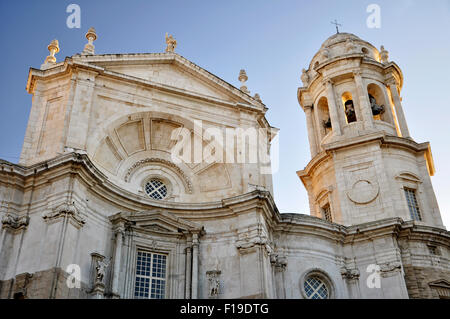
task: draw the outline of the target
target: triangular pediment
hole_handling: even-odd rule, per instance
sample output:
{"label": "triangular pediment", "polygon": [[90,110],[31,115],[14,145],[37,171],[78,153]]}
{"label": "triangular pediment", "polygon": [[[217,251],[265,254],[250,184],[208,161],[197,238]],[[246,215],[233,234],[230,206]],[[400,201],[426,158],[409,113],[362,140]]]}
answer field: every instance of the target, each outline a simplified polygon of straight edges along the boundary
{"label": "triangular pediment", "polygon": [[265,105],[225,81],[200,67],[178,54],[159,53],[157,54],[118,54],[91,56],[77,56],[74,61],[103,68],[106,72],[112,75],[121,75],[128,79],[132,78],[141,80],[146,82],[158,84],[167,89],[172,88],[182,92],[190,93],[232,103],[238,103],[253,106],[264,110]]}

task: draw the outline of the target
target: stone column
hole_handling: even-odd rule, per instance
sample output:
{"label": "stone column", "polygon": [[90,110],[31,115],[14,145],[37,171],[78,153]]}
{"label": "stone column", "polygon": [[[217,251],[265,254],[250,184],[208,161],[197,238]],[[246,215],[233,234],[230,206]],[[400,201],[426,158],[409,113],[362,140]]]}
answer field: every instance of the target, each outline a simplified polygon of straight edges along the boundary
{"label": "stone column", "polygon": [[185,290],[185,297],[186,299],[190,299],[191,297],[191,287],[192,263],[191,247],[187,247],[186,250],[186,271]]}
{"label": "stone column", "polygon": [[398,123],[402,137],[407,138],[411,138],[404,113],[399,94],[395,81],[392,81],[387,84],[391,93],[391,94],[395,107]]}
{"label": "stone column", "polygon": [[122,246],[124,231],[122,228],[118,228],[115,232],[116,235],[115,242],[114,267],[113,270],[112,291],[113,294],[115,298],[119,298],[120,296],[118,286],[119,288],[119,280],[120,268],[121,256]]}
{"label": "stone column", "polygon": [[353,73],[355,81],[358,96],[360,111],[364,125],[365,129],[374,129],[374,121],[367,90],[364,85],[362,77],[360,71],[354,71]]}
{"label": "stone column", "polygon": [[305,106],[304,108],[306,116],[306,120],[308,136],[310,147],[311,157],[313,157],[318,153],[317,148],[316,136],[313,123],[312,113],[313,105],[309,105],[311,106]]}
{"label": "stone column", "polygon": [[198,249],[199,243],[198,238],[198,234],[193,234],[192,247],[192,289],[191,298],[193,299],[197,299],[198,297],[198,264],[199,254]]}
{"label": "stone column", "polygon": [[333,83],[331,80],[327,80],[326,83],[328,102],[329,109],[331,122],[332,124],[332,128],[335,135],[342,135],[342,132],[340,123],[339,119],[338,110],[336,103],[334,90]]}

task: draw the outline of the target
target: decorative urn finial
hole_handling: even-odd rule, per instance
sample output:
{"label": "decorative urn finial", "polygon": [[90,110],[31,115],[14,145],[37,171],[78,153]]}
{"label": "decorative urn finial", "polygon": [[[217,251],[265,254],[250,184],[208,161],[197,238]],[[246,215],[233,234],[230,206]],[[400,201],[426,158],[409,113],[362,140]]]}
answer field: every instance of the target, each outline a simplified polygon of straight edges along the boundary
{"label": "decorative urn finial", "polygon": [[58,40],[54,39],[48,46],[47,48],[48,48],[50,55],[46,57],[46,58],[43,65],[42,64],[42,68],[45,68],[52,64],[56,63],[56,59],[55,54],[56,54],[60,51],[59,44]]}
{"label": "decorative urn finial", "polygon": [[241,69],[239,75],[238,79],[241,83],[241,85],[240,90],[244,92],[245,93],[249,94],[250,93],[245,83],[248,79],[246,72],[244,69]]}
{"label": "decorative urn finial", "polygon": [[166,38],[166,42],[167,46],[165,52],[173,53],[174,52],[177,45],[177,41],[176,41],[171,34],[169,37],[168,33],[166,33],[165,38]]}
{"label": "decorative urn finial", "polygon": [[92,26],[88,31],[85,36],[88,41],[88,43],[86,44],[82,53],[84,55],[94,55],[95,53],[95,47],[93,43],[97,38],[97,35],[95,30]]}

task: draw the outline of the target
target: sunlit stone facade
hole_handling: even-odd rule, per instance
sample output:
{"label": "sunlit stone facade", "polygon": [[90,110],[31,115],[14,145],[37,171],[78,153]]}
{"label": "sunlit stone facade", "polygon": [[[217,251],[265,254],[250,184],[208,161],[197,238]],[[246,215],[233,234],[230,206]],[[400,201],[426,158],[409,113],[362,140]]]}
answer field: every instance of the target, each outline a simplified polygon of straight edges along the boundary
{"label": "sunlit stone facade", "polygon": [[[176,41],[168,35],[166,53],[96,55],[93,43],[97,37],[93,28],[87,33],[88,43],[82,53],[58,62],[53,58],[59,50],[57,41],[49,45],[50,55],[40,69],[30,69],[27,90],[34,97],[19,164],[0,161],[0,215],[3,221],[0,236],[0,298],[381,298],[441,298],[450,296],[450,235],[443,226],[430,178],[435,173],[429,143],[415,143],[410,135],[400,98],[403,76],[399,67],[388,59],[388,53],[350,34],[336,34],[327,40],[302,75],[303,87],[298,90],[299,103],[305,112],[312,159],[304,170],[297,172],[309,193],[310,215],[280,214],[273,199],[272,176],[263,171],[271,162],[237,162],[221,161],[177,162],[171,152],[179,139],[173,132],[184,127],[195,140],[209,129],[250,129],[275,131],[264,117],[267,109],[257,94],[253,98],[245,85],[245,70],[240,73],[241,89],[234,87],[176,53]],[[237,156],[242,146],[237,139],[231,151]],[[258,145],[258,152],[266,152],[267,144]],[[269,133],[268,144],[275,138]]]}

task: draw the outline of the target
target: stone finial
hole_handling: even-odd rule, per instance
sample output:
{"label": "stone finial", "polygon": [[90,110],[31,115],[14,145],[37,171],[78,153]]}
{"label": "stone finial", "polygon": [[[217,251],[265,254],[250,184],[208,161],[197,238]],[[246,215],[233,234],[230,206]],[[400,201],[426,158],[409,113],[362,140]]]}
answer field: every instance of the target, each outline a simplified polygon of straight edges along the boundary
{"label": "stone finial", "polygon": [[177,41],[174,39],[172,35],[169,36],[167,32],[165,36],[167,46],[165,52],[169,52],[173,53],[174,52],[177,45]]}
{"label": "stone finial", "polygon": [[95,30],[92,26],[88,31],[85,36],[88,41],[88,43],[86,44],[82,53],[82,55],[94,55],[95,53],[95,47],[93,43],[97,38],[97,35]]}
{"label": "stone finial", "polygon": [[306,70],[306,69],[303,68],[302,71],[301,80],[305,88],[306,87],[309,85],[309,76]]}
{"label": "stone finial", "polygon": [[389,60],[389,52],[386,50],[385,49],[383,45],[382,45],[380,49],[380,58],[382,63],[387,63]]}
{"label": "stone finial", "polygon": [[255,101],[256,99],[257,101],[262,103],[262,101],[260,95],[257,93],[255,93],[254,97]]}
{"label": "stone finial", "polygon": [[248,79],[246,72],[244,69],[241,69],[239,75],[238,79],[241,83],[242,84],[240,88],[240,90],[244,92],[245,93],[249,94],[250,92],[245,84],[245,83]]}
{"label": "stone finial", "polygon": [[56,59],[55,54],[56,54],[60,51],[59,44],[58,40],[54,39],[48,46],[48,49],[50,53],[50,55],[46,57],[46,58],[43,65],[49,66],[47,65],[52,64],[56,63]]}

